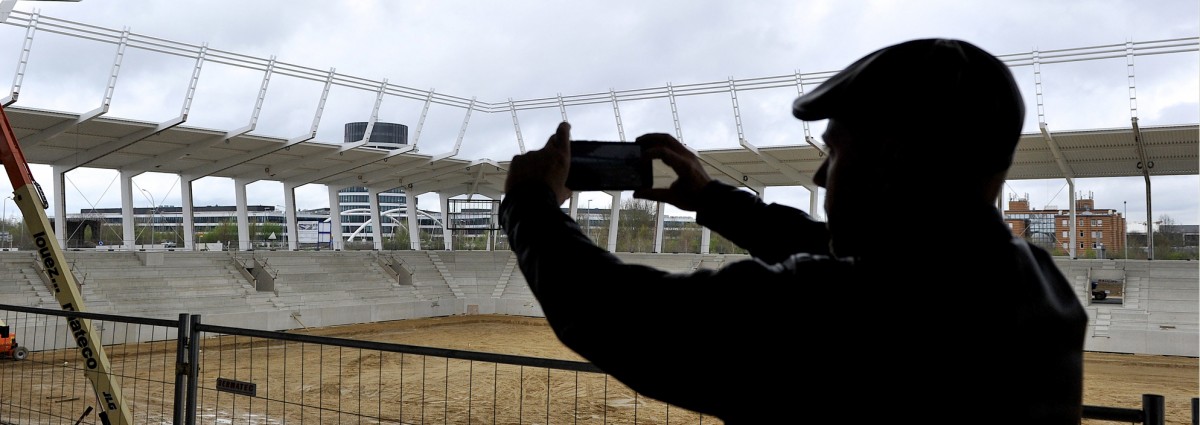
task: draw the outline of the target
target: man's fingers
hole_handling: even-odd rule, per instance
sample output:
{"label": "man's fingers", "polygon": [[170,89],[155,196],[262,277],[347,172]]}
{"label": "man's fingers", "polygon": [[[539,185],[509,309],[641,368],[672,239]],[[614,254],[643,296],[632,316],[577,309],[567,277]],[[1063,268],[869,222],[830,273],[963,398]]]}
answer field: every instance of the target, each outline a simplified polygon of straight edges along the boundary
{"label": "man's fingers", "polygon": [[647,149],[644,153],[644,157],[651,159],[660,159],[665,164],[678,172],[680,167],[688,165],[689,158],[676,151],[667,148],[663,146],[658,146]]}
{"label": "man's fingers", "polygon": [[554,136],[552,136],[549,145],[550,145],[569,154],[570,143],[569,145],[570,137],[570,131],[571,127],[569,123],[564,121],[558,125]]}
{"label": "man's fingers", "polygon": [[672,151],[679,152],[689,150],[682,143],[669,134],[663,133],[648,133],[636,138],[635,142],[640,144],[647,148],[661,148]]}

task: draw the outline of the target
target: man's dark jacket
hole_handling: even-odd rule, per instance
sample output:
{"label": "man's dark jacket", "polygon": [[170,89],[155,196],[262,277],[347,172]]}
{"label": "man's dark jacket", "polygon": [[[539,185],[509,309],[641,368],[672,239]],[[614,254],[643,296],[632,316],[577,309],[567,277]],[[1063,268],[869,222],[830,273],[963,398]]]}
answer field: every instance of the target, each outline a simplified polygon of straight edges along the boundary
{"label": "man's dark jacket", "polygon": [[895,223],[882,207],[878,222],[863,224],[879,228],[879,248],[855,259],[831,257],[825,224],[792,207],[765,203],[753,194],[715,181],[705,187],[696,221],[749,251],[753,258],[729,263],[720,269],[673,273],[642,265],[628,264],[593,244],[558,206],[549,187],[532,183],[512,189],[501,204],[500,217],[524,276],[555,333],[564,344],[640,394],[722,419],[726,423],[934,423],[1079,424],[1082,404],[1083,343],[1087,317],[1076,293],[1045,251],[1014,238],[993,205],[937,211],[920,223]]}

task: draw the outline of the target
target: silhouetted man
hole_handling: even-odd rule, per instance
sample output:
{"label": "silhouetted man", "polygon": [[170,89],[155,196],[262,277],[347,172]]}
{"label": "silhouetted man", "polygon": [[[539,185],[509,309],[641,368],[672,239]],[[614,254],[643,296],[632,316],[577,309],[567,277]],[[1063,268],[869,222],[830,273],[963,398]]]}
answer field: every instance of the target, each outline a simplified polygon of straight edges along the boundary
{"label": "silhouetted man", "polygon": [[680,176],[669,187],[637,191],[634,197],[665,202],[697,214],[697,221],[749,251],[753,258],[714,269],[679,274],[627,263],[593,244],[559,207],[572,193],[564,185],[569,165],[570,124],[562,123],[543,149],[513,157],[500,216],[521,269],[560,341],[641,394],[723,419],[727,423],[942,423],[1073,424],[1081,422],[1083,345],[1087,316],[1072,288],[1045,251],[1012,235],[996,206],[1024,121],[1024,102],[1009,70],[1001,61],[967,41],[928,38],[897,44],[868,54],[793,103],[792,114],[803,121],[830,120],[823,135],[828,153],[812,181],[825,190],[826,222],[815,221],[800,209],[765,203],[755,195],[710,178],[699,159],[670,135],[654,133],[637,138],[649,157],[660,159]]}

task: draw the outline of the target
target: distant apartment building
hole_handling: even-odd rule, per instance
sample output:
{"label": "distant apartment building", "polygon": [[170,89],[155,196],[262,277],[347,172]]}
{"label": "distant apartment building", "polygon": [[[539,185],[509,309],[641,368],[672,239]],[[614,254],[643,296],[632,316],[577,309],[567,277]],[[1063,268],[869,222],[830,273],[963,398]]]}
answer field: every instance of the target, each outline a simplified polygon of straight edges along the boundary
{"label": "distant apartment building", "polygon": [[[1069,252],[1071,247],[1071,211],[1049,206],[1043,209],[1032,209],[1027,196],[1020,198],[1009,198],[1008,207],[1004,212],[1005,221],[1014,235],[1022,237],[1044,248],[1053,251]],[[1076,223],[1075,233],[1076,254],[1083,257],[1087,251],[1097,252],[1101,250],[1114,253],[1125,248],[1126,222],[1122,214],[1114,209],[1096,209],[1095,200],[1089,197],[1076,199],[1075,205]]]}

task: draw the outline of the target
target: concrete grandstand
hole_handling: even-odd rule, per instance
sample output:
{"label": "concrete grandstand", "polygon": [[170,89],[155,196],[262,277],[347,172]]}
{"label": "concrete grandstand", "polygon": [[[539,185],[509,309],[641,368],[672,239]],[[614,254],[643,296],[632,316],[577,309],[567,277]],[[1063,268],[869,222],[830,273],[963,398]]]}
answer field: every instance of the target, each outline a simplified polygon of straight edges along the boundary
{"label": "concrete grandstand", "polygon": [[[410,196],[437,193],[444,212],[453,196],[475,196],[500,200],[508,161],[465,157],[459,151],[472,112],[512,120],[520,141],[519,113],[541,110],[558,111],[565,120],[568,107],[610,102],[620,127],[620,105],[652,99],[674,103],[677,97],[716,95],[726,103],[731,96],[738,117],[737,94],[757,90],[802,91],[824,81],[833,71],[572,95],[489,102],[287,63],[16,11],[3,23],[25,30],[27,47],[40,29],[123,52],[132,49],[195,60],[195,72],[187,82],[194,87],[206,62],[229,63],[262,73],[261,104],[271,78],[291,78],[325,85],[324,97],[332,86],[375,94],[377,98],[450,108],[465,114],[452,151],[431,156],[417,151],[423,117],[411,146],[392,150],[372,149],[367,138],[353,143],[324,143],[314,139],[322,108],[318,106],[311,131],[293,138],[253,133],[258,111],[244,127],[221,130],[185,126],[192,93],[187,93],[180,116],[162,122],[104,116],[112,96],[106,97],[96,110],[81,112],[25,108],[17,101],[23,76],[20,72],[3,104],[29,161],[53,168],[52,200],[60,244],[68,237],[65,175],[81,167],[119,170],[124,244],[115,250],[67,252],[91,311],[168,319],[180,313],[203,314],[207,323],[277,330],[463,314],[542,315],[508,251],[427,250],[416,237],[405,250],[385,250],[378,225],[369,250],[346,250],[341,222],[332,223],[332,249],[305,252],[293,237],[282,251],[255,250],[248,232],[246,185],[265,180],[283,183],[287,234],[297,235],[296,189],[308,185],[324,186],[333,205],[343,187],[364,187],[373,195],[398,188]],[[1200,357],[1200,270],[1191,262],[1076,260],[1073,228],[1070,255],[1057,261],[1089,308],[1088,350]],[[1023,135],[1010,179],[1060,178],[1069,183],[1074,204],[1074,178],[1200,175],[1196,123],[1140,127],[1135,112],[1128,128],[1051,130],[1041,115],[1039,130]],[[803,145],[757,147],[742,137],[739,120],[737,148],[697,151],[715,178],[761,193],[771,187],[799,186],[809,190],[809,211],[817,211],[817,190],[811,179],[825,152],[806,131]],[[146,249],[136,246],[132,178],[146,172],[177,174],[181,180],[183,243],[175,249]],[[233,179],[239,239],[233,251],[200,251],[196,242],[192,182],[209,177]],[[1055,63],[1169,54],[1195,55],[1200,48],[1200,38],[1132,42],[1127,45],[1079,47],[1047,60],[1034,51],[1002,56],[1012,67],[1038,67]],[[37,272],[38,263],[29,251],[0,252],[0,304],[55,308],[54,300]],[[707,229],[696,253],[662,254],[661,219],[653,253],[615,253],[621,259],[677,272],[719,267],[747,256],[710,254]],[[1089,288],[1094,277],[1108,273],[1123,281],[1120,303],[1092,303]],[[619,202],[613,202],[607,248],[616,251]],[[373,222],[381,223],[378,196],[371,196],[369,209]],[[671,180],[669,170],[658,168],[654,177],[659,184]],[[750,299],[768,296],[728,289],[732,295]],[[113,88],[122,55],[118,54],[109,88]],[[417,221],[409,217],[409,232],[417,235]],[[568,211],[577,216],[578,201],[573,198]],[[25,50],[18,69],[31,59]],[[1154,167],[1131,166],[1153,160]]]}

